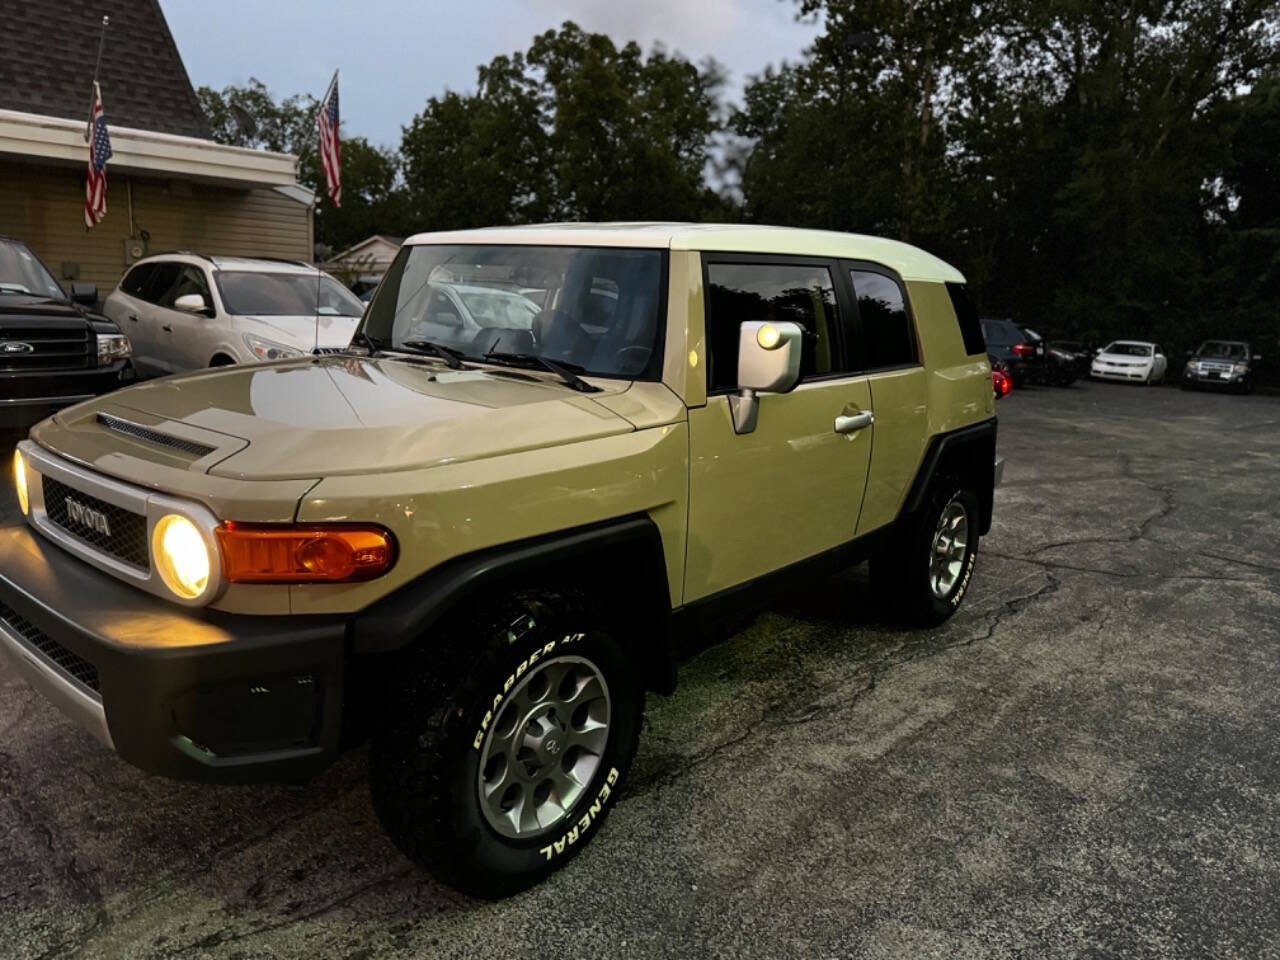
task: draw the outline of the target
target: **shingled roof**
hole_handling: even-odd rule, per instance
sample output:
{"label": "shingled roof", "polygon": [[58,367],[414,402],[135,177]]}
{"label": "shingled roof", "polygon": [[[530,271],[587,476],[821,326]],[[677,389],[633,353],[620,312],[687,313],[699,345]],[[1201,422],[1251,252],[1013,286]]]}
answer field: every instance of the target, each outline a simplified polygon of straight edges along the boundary
{"label": "shingled roof", "polygon": [[87,119],[92,93],[93,72],[103,14],[110,17],[99,76],[108,125],[208,138],[209,128],[157,0],[0,0],[4,54],[0,58],[0,108],[71,119]]}

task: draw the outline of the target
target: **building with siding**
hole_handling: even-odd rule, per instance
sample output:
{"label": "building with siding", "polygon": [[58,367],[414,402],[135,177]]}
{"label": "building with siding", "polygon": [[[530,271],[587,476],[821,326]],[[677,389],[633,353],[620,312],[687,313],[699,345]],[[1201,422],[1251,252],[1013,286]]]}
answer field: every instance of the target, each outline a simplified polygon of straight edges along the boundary
{"label": "building with siding", "polygon": [[[132,261],[145,254],[180,249],[216,255],[268,256],[310,261],[313,256],[314,194],[298,183],[296,156],[222,145],[208,139],[208,127],[157,0],[0,0],[0,22],[6,23],[5,54],[0,60],[0,234],[22,238],[63,281],[95,282],[104,297]],[[99,76],[113,154],[108,166],[107,217],[91,230],[85,228],[83,212],[88,146],[84,136],[92,95],[93,69],[103,14],[110,16]]]}

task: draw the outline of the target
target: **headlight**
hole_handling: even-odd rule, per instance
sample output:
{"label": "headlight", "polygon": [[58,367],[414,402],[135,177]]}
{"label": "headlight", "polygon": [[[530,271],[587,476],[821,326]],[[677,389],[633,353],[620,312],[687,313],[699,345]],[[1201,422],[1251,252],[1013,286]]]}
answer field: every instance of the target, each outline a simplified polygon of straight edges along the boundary
{"label": "headlight", "polygon": [[103,365],[119,359],[123,359],[131,356],[131,345],[127,337],[121,334],[97,334],[97,352],[99,365]]}
{"label": "headlight", "polygon": [[193,522],[178,514],[169,514],[162,517],[155,526],[152,537],[152,553],[156,568],[166,586],[179,597],[189,600],[199,598],[209,586],[211,567],[211,556],[204,538]]}
{"label": "headlight", "polygon": [[1194,372],[1196,365],[1195,361],[1188,361],[1185,366],[1185,372]]}
{"label": "headlight", "polygon": [[15,449],[13,461],[14,479],[18,502],[22,513],[25,517],[29,511],[29,502],[25,464],[24,459],[19,451]]}
{"label": "headlight", "polygon": [[256,359],[260,361],[269,361],[301,357],[303,354],[301,350],[250,334],[245,334],[243,339],[246,345]]}

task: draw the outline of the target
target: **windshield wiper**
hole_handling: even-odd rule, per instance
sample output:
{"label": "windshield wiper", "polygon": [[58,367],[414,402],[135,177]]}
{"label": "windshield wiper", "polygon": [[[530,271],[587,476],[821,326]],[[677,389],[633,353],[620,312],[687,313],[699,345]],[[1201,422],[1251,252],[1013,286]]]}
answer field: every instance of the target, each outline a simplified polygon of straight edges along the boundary
{"label": "windshield wiper", "polygon": [[406,348],[412,351],[427,352],[443,360],[448,367],[455,370],[463,369],[462,358],[463,354],[453,349],[432,341],[424,340],[409,340],[401,343],[396,349]]}
{"label": "windshield wiper", "polygon": [[602,388],[591,384],[577,376],[576,372],[585,369],[575,364],[552,360],[536,354],[507,352],[491,350],[483,355],[484,359],[499,363],[507,363],[524,366],[539,366],[557,375],[565,385],[576,391],[587,393],[601,392]]}

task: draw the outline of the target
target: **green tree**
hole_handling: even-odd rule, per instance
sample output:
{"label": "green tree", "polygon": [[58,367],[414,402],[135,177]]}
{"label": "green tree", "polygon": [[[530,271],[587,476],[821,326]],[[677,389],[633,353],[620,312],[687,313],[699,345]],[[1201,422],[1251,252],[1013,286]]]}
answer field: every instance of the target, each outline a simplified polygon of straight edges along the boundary
{"label": "green tree", "polygon": [[[298,156],[298,181],[317,192],[316,242],[337,252],[375,233],[400,234],[408,230],[407,204],[400,180],[400,158],[394,151],[377,147],[360,137],[343,137],[341,144],[343,192],[341,207],[335,209],[328,200],[318,155],[315,116],[318,101],[310,95],[291,95],[278,102],[261,82],[252,78],[244,87],[228,86],[219,91],[203,86],[197,92],[216,141],[244,147],[290,153]],[[253,118],[254,131],[243,130],[231,109],[234,104]]]}
{"label": "green tree", "polygon": [[698,67],[658,47],[645,56],[636,43],[618,47],[605,35],[586,33],[571,22],[536,38],[528,51],[499,57],[480,69],[477,92],[433,97],[405,129],[401,150],[411,209],[424,225],[437,229],[546,220],[700,219],[721,209],[721,201],[704,180],[712,143],[720,128],[722,72],[713,62]]}

